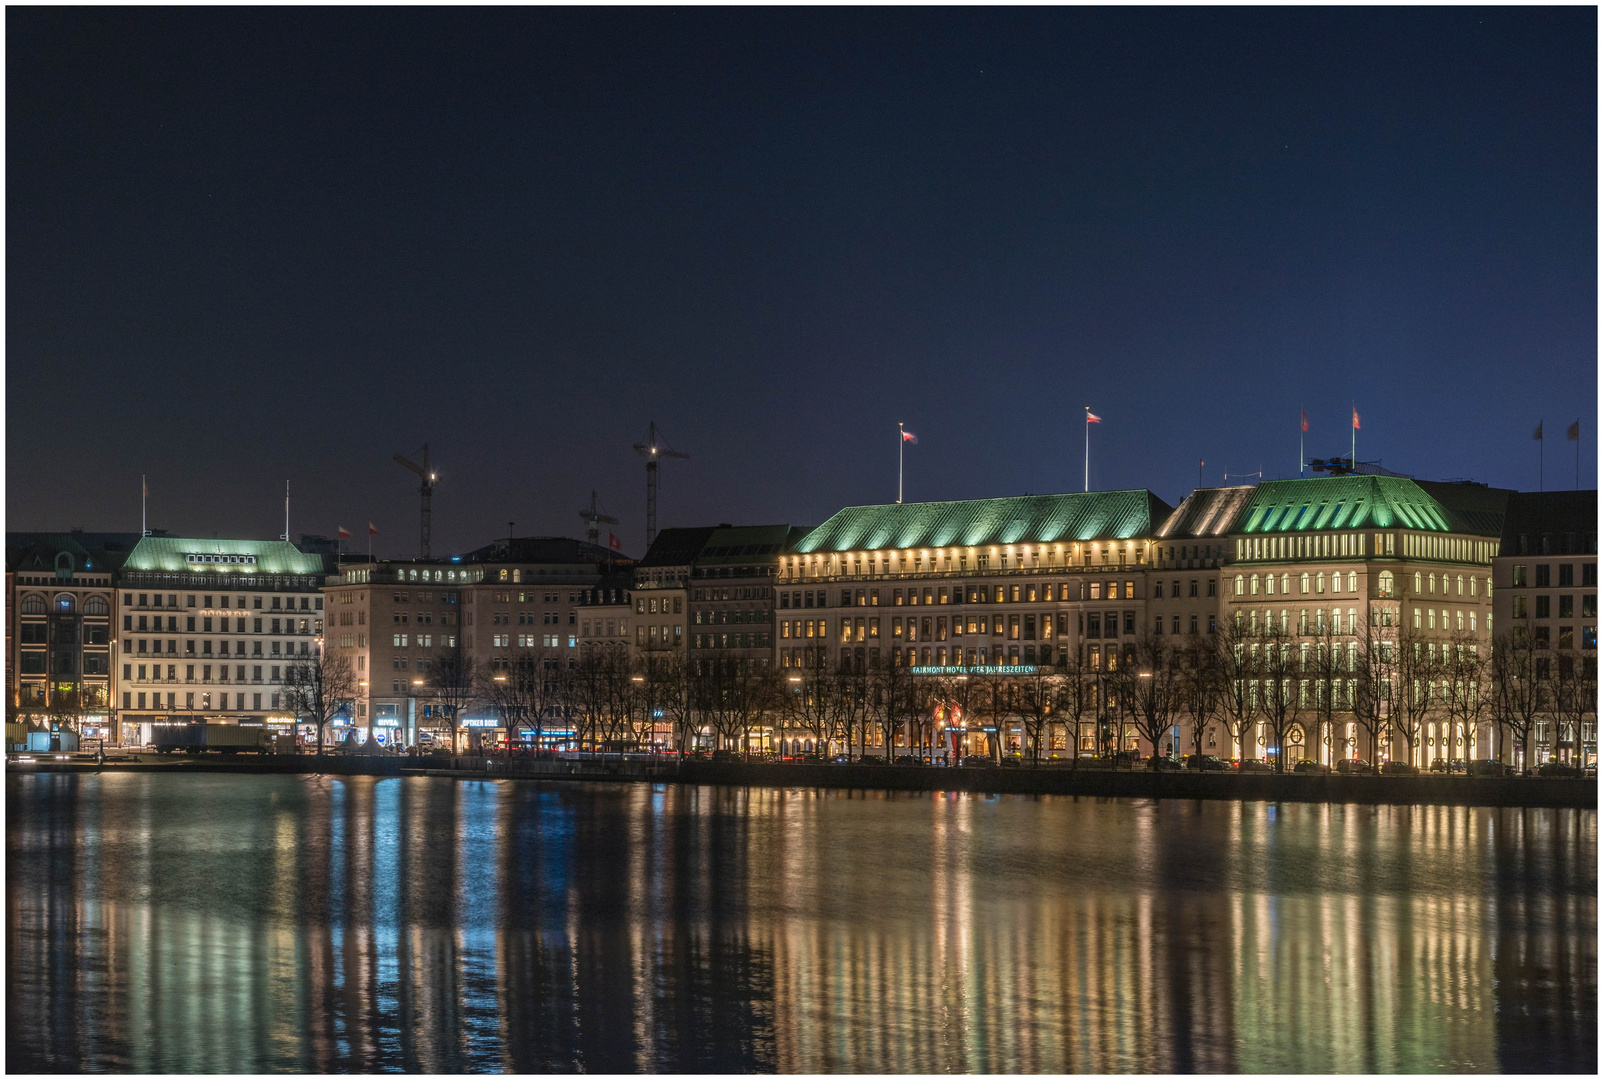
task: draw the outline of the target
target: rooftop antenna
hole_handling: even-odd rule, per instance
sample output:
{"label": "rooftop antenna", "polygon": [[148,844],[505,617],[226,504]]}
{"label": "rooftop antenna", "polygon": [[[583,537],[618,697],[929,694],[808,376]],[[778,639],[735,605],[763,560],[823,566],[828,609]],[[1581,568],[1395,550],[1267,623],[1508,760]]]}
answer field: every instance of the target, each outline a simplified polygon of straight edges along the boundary
{"label": "rooftop antenna", "polygon": [[420,552],[423,559],[429,559],[431,532],[431,498],[436,475],[431,469],[429,455],[429,447],[426,442],[421,449],[422,464],[420,465],[398,453],[393,455],[393,460],[415,473],[421,478],[421,515]]}
{"label": "rooftop antenna", "polygon": [[589,508],[579,510],[579,515],[587,524],[586,536],[590,543],[597,544],[599,533],[598,523],[618,524],[618,518],[609,515],[601,514],[598,509],[597,492],[593,489]]}
{"label": "rooftop antenna", "polygon": [[657,471],[659,459],[666,458],[689,459],[690,455],[658,446],[658,434],[653,420],[649,428],[648,443],[634,443],[634,448],[646,461],[647,485],[647,548],[651,546],[656,534],[656,517]]}

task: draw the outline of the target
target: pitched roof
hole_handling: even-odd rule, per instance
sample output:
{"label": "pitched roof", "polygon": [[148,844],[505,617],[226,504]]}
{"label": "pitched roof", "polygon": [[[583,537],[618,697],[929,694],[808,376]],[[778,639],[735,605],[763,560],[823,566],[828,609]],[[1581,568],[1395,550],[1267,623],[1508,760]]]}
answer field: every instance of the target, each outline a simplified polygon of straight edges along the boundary
{"label": "pitched roof", "polygon": [[66,533],[6,533],[6,565],[9,570],[18,571],[54,570],[56,555],[62,551],[72,554],[75,570],[114,570],[118,568],[139,539],[139,534],[70,532]]}
{"label": "pitched roof", "polygon": [[713,531],[694,560],[697,567],[742,564],[774,560],[781,554],[794,549],[796,542],[810,531],[805,528],[782,524],[774,525],[734,527],[722,525]]}
{"label": "pitched roof", "polygon": [[1173,509],[1147,489],[1121,491],[1040,495],[957,501],[876,505],[844,508],[808,534],[796,547],[802,552],[1066,542],[1132,538],[1149,534]]}
{"label": "pitched roof", "polygon": [[1278,533],[1347,528],[1394,527],[1445,532],[1455,530],[1455,515],[1411,479],[1385,476],[1360,475],[1269,481],[1257,485],[1231,531],[1245,533]]}
{"label": "pitched roof", "polygon": [[189,572],[194,569],[187,558],[191,555],[214,555],[253,557],[255,561],[248,564],[207,566],[207,569],[230,570],[247,573],[302,575],[321,575],[325,564],[321,556],[304,553],[284,540],[256,540],[153,537],[142,538],[123,564],[124,571]]}
{"label": "pitched roof", "polygon": [[[1597,506],[1597,490],[1538,492],[1515,492],[1508,497],[1499,553],[1504,556],[1520,554],[1516,540],[1519,535],[1536,538],[1544,534],[1555,534],[1559,537],[1566,533],[1574,533],[1577,541],[1575,554],[1595,554],[1598,527]],[[1540,550],[1539,541],[1531,540],[1526,553],[1534,553]],[[1550,553],[1559,554],[1561,549],[1555,545]]]}
{"label": "pitched roof", "polygon": [[1416,481],[1417,485],[1440,504],[1446,512],[1453,531],[1486,536],[1501,536],[1508,500],[1515,492],[1466,481],[1459,482]]}
{"label": "pitched roof", "polygon": [[1252,485],[1220,488],[1200,488],[1193,491],[1156,531],[1158,539],[1172,539],[1221,536],[1229,533],[1240,515],[1241,510],[1249,503],[1255,490]]}
{"label": "pitched roof", "polygon": [[717,526],[688,528],[669,528],[659,531],[639,565],[644,568],[663,566],[687,566],[694,560],[713,533],[717,531]]}

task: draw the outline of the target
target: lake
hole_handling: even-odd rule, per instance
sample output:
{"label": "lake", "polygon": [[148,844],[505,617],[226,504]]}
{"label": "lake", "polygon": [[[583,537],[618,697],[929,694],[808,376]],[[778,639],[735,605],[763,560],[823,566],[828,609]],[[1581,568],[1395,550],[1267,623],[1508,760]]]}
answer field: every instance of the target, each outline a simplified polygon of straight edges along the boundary
{"label": "lake", "polygon": [[1593,1072],[1597,1064],[1597,811],[1206,802],[287,775],[145,773],[7,775],[7,1071],[273,1072],[368,1071],[807,1072]]}

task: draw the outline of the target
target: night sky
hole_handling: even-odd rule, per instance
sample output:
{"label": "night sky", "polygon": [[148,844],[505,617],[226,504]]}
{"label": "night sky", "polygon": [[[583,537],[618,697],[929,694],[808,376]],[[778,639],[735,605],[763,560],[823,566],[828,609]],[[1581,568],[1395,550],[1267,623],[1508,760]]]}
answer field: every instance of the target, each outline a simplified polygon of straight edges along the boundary
{"label": "night sky", "polygon": [[193,536],[278,536],[287,478],[294,535],[379,526],[379,555],[417,553],[417,480],[390,459],[429,443],[441,477],[434,501],[434,553],[471,549],[505,533],[583,535],[577,512],[595,487],[630,555],[644,551],[644,469],[632,449],[653,419],[688,460],[663,465],[658,525],[818,523],[842,506],[894,500],[898,420],[919,436],[906,457],[908,501],[1080,490],[1086,405],[1105,421],[1091,431],[1093,488],[1149,487],[1170,504],[1228,472],[1296,475],[1298,407],[1308,409],[1308,455],[1346,454],[1352,402],[1363,416],[1357,455],[1407,474],[1537,488],[1536,422],[1546,420],[1546,486],[1572,486],[1576,448],[1563,429],[1580,417],[1583,488],[1597,484],[1597,17],[1594,9],[1078,10],[77,10],[7,8],[7,529],[138,530],[140,473],[150,474],[150,526]]}

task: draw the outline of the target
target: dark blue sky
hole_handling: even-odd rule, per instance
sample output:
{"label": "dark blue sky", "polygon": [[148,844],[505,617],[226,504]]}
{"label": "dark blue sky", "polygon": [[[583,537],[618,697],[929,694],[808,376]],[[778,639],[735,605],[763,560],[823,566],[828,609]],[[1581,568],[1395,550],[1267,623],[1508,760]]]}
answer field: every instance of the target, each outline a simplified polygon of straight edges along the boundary
{"label": "dark blue sky", "polygon": [[1595,9],[1264,10],[164,10],[7,9],[7,528],[138,529],[139,473],[151,475],[150,525],[188,534],[277,535],[289,478],[295,534],[378,523],[380,554],[416,553],[417,485],[389,456],[430,443],[442,477],[434,501],[436,554],[516,532],[581,534],[577,511],[595,487],[631,554],[644,548],[644,470],[631,449],[652,419],[691,460],[663,466],[659,525],[820,521],[842,506],[895,499],[897,420],[920,437],[906,455],[909,501],[1079,489],[1086,404],[1105,420],[1093,433],[1092,487],[1149,487],[1170,503],[1226,473],[1296,474],[1298,406],[1309,410],[1309,455],[1345,453],[1353,400],[1363,416],[1358,456],[1421,476],[1537,487],[1535,423],[1547,421],[1547,486],[1572,485],[1575,449],[1562,430],[1582,419],[1582,486],[1596,486],[1597,252]]}

